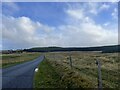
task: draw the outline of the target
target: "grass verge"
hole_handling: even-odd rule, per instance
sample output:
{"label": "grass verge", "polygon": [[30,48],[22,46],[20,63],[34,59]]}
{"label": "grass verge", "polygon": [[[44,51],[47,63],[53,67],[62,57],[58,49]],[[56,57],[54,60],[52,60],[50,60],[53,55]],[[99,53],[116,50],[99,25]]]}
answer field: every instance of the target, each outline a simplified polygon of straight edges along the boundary
{"label": "grass verge", "polygon": [[47,59],[45,59],[39,64],[38,68],[38,72],[35,73],[34,84],[34,88],[54,88],[57,87],[55,88],[61,87],[60,78],[60,76],[56,73],[54,69],[50,64]]}
{"label": "grass verge", "polygon": [[48,60],[50,59],[46,59],[44,60],[40,63],[38,68],[38,72],[35,73],[34,84],[34,88],[89,88],[94,86],[86,79],[80,75],[69,68],[65,66],[63,66],[55,62],[52,62]]}

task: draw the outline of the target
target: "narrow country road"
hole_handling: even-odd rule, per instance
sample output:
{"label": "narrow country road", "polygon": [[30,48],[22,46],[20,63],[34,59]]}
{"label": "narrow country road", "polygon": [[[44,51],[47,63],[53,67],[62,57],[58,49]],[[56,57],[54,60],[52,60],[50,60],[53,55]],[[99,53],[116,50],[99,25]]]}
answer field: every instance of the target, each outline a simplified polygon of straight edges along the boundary
{"label": "narrow country road", "polygon": [[33,83],[34,71],[35,69],[38,65],[44,58],[44,56],[40,56],[40,57],[34,60],[27,62],[26,62],[22,64],[21,64],[11,67],[4,69],[2,69],[2,77],[1,75],[2,79],[2,88],[33,88]]}

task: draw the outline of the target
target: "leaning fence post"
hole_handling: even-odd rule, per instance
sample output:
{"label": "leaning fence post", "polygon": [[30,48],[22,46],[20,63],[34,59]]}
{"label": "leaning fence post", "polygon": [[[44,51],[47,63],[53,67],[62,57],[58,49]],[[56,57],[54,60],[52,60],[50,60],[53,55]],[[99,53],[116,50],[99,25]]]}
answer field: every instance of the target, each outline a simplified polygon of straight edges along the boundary
{"label": "leaning fence post", "polygon": [[98,65],[98,90],[102,90],[102,83],[101,70],[101,64],[99,60],[96,60],[96,64]]}
{"label": "leaning fence post", "polygon": [[71,69],[72,67],[72,62],[71,53],[69,57],[70,63]]}

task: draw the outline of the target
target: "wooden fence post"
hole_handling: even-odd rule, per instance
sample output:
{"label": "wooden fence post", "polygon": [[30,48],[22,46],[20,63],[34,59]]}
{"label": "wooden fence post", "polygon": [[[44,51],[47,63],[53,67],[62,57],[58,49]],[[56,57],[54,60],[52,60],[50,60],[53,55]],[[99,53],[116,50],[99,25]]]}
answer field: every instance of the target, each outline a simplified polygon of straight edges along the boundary
{"label": "wooden fence post", "polygon": [[72,59],[70,54],[69,58],[70,62],[70,66],[72,69]]}
{"label": "wooden fence post", "polygon": [[96,64],[98,65],[98,90],[102,90],[102,83],[101,70],[101,64],[99,60],[96,60]]}

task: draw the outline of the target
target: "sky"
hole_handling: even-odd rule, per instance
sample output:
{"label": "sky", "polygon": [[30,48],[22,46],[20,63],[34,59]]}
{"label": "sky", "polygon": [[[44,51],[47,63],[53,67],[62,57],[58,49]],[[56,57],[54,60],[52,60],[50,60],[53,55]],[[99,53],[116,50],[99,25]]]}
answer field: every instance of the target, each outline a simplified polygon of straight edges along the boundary
{"label": "sky", "polygon": [[105,2],[107,3],[101,2],[7,2],[3,2],[2,5],[2,44],[0,47],[2,46],[2,49],[21,49],[35,47],[46,47],[50,46],[67,47],[90,47],[97,46],[114,45],[118,44],[118,3],[112,2]]}

